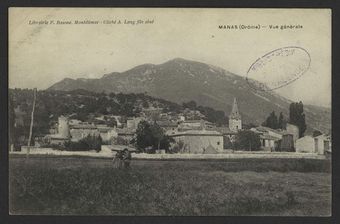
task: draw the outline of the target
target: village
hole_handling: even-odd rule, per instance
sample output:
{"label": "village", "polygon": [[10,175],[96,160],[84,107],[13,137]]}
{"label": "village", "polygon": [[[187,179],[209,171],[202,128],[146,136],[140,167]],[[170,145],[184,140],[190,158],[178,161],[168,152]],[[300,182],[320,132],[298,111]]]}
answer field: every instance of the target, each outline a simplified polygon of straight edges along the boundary
{"label": "village", "polygon": [[[260,125],[255,127],[244,129],[242,125],[242,119],[236,98],[234,98],[232,109],[229,115],[229,125],[219,127],[214,123],[208,122],[203,114],[196,110],[191,110],[187,109],[182,113],[177,114],[172,112],[162,113],[162,108],[153,107],[142,110],[139,116],[133,117],[129,117],[123,123],[121,116],[108,115],[104,115],[97,117],[90,122],[70,118],[66,115],[59,116],[57,121],[50,129],[49,134],[36,136],[34,140],[34,145],[30,150],[34,155],[35,149],[50,148],[60,148],[68,142],[76,143],[89,136],[96,137],[100,137],[101,141],[98,151],[110,151],[127,147],[137,152],[135,143],[133,144],[139,124],[143,121],[152,124],[156,124],[163,130],[164,134],[173,140],[168,150],[159,147],[153,151],[157,154],[175,153],[178,154],[200,154],[204,155],[215,154],[226,154],[235,152],[234,145],[242,131],[247,131],[259,137],[260,146],[256,148],[250,140],[240,151],[255,151],[265,153],[283,152],[312,154],[319,155],[329,155],[331,152],[331,136],[324,134],[313,136],[307,135],[299,138],[299,127],[286,122],[285,129],[274,129]],[[16,122],[21,124],[20,115],[20,110],[16,110],[17,117]],[[112,125],[108,126],[105,121],[114,119],[116,125]],[[28,146],[21,146],[21,153],[27,153]]]}
{"label": "village", "polygon": [[298,1],[294,6],[257,7],[252,3],[250,7],[213,3],[212,7],[202,4],[156,5],[151,2],[142,6],[126,7],[105,3],[93,7],[86,1],[83,7],[75,7],[75,3],[43,7],[33,1],[26,1],[21,6],[11,3],[3,13],[6,32],[3,60],[7,62],[4,70],[3,107],[4,126],[1,139],[5,148],[3,155],[3,215],[8,222],[33,223],[37,220],[53,219],[68,222],[87,221],[136,223],[141,222],[168,223],[187,223],[186,219],[202,223],[231,222],[257,223],[257,215],[260,222],[280,223],[306,219],[307,223],[333,223],[336,218],[336,164],[336,130],[333,126],[335,101],[332,62],[332,32],[335,8],[330,1],[319,1],[309,6]]}

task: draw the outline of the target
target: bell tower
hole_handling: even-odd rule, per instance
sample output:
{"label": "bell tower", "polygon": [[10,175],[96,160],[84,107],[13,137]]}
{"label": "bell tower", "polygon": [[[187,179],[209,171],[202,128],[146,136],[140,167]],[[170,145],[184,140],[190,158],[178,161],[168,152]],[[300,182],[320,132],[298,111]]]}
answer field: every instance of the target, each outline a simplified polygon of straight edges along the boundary
{"label": "bell tower", "polygon": [[229,117],[229,128],[231,131],[235,131],[235,132],[241,129],[242,129],[242,123],[241,116],[239,112],[236,98],[234,98],[233,107],[232,105],[232,110]]}

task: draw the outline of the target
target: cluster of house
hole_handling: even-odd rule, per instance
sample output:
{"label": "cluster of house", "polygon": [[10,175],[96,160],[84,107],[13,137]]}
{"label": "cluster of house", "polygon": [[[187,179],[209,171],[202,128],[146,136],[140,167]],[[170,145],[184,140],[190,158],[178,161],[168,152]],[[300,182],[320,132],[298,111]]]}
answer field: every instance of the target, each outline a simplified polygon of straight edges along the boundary
{"label": "cluster of house", "polygon": [[[182,151],[189,153],[220,153],[224,152],[224,140],[228,138],[231,143],[235,141],[238,133],[242,128],[242,120],[238,108],[237,102],[235,97],[229,119],[229,127],[216,127],[216,125],[203,119],[202,115],[194,111],[181,114],[162,114],[160,108],[151,108],[143,110],[141,116],[129,118],[122,124],[116,115],[117,126],[111,127],[104,124],[96,124],[68,118],[64,116],[59,116],[56,130],[43,138],[52,144],[63,144],[66,140],[77,141],[89,135],[101,136],[102,140],[109,144],[115,144],[118,138],[122,139],[126,142],[130,142],[135,135],[139,123],[143,120],[152,120],[157,115],[157,124],[165,131],[166,135],[171,136],[177,144],[181,143],[182,147]],[[306,136],[299,139],[299,127],[288,123],[285,130],[276,130],[266,127],[260,126],[249,129],[259,135],[262,149],[266,151],[291,151],[295,149],[296,152],[306,152],[322,154],[331,149],[330,136],[321,135],[316,137]],[[193,116],[200,119],[191,120],[186,116]]]}
{"label": "cluster of house", "polygon": [[57,128],[55,129],[53,128],[49,131],[53,133],[42,137],[42,139],[36,139],[36,144],[39,144],[41,142],[46,142],[49,144],[57,145],[61,145],[68,141],[72,141],[76,142],[88,136],[88,135],[95,136],[100,136],[103,142],[111,142],[112,139],[117,137],[116,127],[110,127],[106,125],[102,124],[97,124],[85,122],[75,119],[70,119],[64,116],[60,116],[58,119]]}

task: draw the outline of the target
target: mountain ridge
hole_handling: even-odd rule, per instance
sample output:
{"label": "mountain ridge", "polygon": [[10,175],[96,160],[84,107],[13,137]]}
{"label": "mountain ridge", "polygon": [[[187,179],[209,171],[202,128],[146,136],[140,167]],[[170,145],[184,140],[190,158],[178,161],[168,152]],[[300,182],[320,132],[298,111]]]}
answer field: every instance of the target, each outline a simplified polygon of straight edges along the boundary
{"label": "mountain ridge", "polygon": [[[273,92],[255,92],[251,90],[245,78],[219,67],[199,62],[188,60],[181,58],[175,58],[160,64],[144,64],[136,66],[123,72],[115,72],[104,74],[101,78],[93,79],[65,79],[51,86],[46,90],[61,90],[68,91],[78,89],[84,89],[95,92],[136,93],[147,93],[152,96],[163,98],[172,102],[181,103],[193,100],[201,105],[224,111],[229,115],[234,96],[238,99],[240,110],[244,120],[248,123],[261,124],[272,110],[278,113],[282,111],[287,119],[289,112],[289,105],[292,101]],[[330,109],[312,105],[314,106],[305,105],[307,125],[309,124],[309,131],[316,129],[325,132],[331,129],[330,125],[331,115]]]}

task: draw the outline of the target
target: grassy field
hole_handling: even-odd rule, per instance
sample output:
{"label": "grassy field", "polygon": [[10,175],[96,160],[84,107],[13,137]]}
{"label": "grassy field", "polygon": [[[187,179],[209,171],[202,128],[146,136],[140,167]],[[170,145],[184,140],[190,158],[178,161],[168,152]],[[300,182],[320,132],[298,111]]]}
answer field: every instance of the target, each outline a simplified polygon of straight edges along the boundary
{"label": "grassy field", "polygon": [[218,161],[166,161],[132,160],[132,170],[119,170],[112,168],[111,160],[75,157],[52,157],[40,156],[32,157],[26,164],[23,156],[10,156],[10,214],[99,215],[223,215],[265,215],[326,216],[331,214],[331,177],[329,160],[281,159],[246,159]]}

